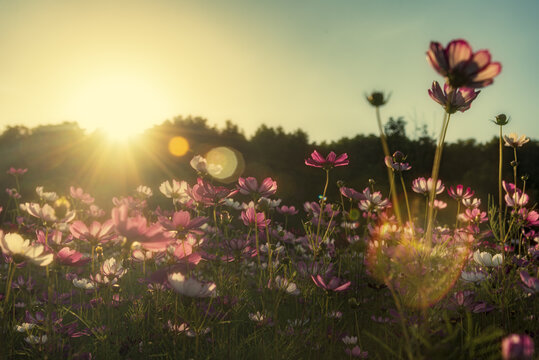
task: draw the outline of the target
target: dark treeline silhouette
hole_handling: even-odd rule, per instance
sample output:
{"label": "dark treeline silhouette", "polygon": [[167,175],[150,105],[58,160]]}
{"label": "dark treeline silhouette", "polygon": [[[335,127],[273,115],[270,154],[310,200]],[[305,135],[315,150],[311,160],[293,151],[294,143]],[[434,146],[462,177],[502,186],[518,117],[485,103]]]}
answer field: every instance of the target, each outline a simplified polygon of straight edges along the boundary
{"label": "dark treeline silhouette", "polygon": [[[21,126],[9,126],[0,136],[0,181],[4,188],[15,187],[14,179],[5,172],[10,166],[30,169],[22,178],[22,194],[27,202],[35,198],[35,187],[41,185],[48,191],[69,194],[69,186],[81,187],[94,196],[101,207],[108,209],[112,206],[111,197],[133,194],[137,185],[147,185],[153,189],[154,195],[151,201],[158,202],[165,200],[157,188],[163,181],[175,178],[193,183],[197,179],[188,162],[197,154],[203,154],[217,146],[228,146],[240,151],[246,161],[243,176],[253,176],[259,179],[269,176],[278,181],[278,194],[285,204],[300,206],[307,200],[316,200],[322,191],[325,178],[324,172],[304,165],[304,161],[315,148],[324,155],[331,151],[349,154],[350,165],[332,170],[328,196],[336,200],[337,192],[335,184],[340,179],[347,186],[360,190],[366,187],[370,178],[376,181],[375,187],[387,193],[387,177],[379,137],[372,135],[358,135],[327,143],[317,144],[309,141],[308,134],[302,130],[288,133],[280,127],[272,128],[262,124],[249,140],[238,126],[229,121],[221,129],[208,125],[207,120],[199,117],[177,117],[154,127],[125,144],[111,144],[99,130],[88,135],[75,123],[41,126],[31,129]],[[486,206],[487,195],[492,193],[497,199],[498,139],[494,137],[490,142],[479,143],[472,139],[447,144],[444,150],[440,177],[447,186],[461,184],[472,187]],[[408,186],[418,176],[429,177],[434,155],[435,142],[424,128],[422,134],[414,140],[406,136],[404,118],[391,118],[384,124],[391,152],[399,150],[406,154],[413,169],[403,175]],[[534,163],[539,157],[539,143],[533,140],[518,151],[519,161],[519,177],[524,174],[530,175],[525,187],[532,199],[537,199],[539,187],[539,167]],[[182,136],[188,140],[191,149],[184,157],[175,157],[168,152],[168,142],[174,136]],[[513,158],[513,149],[504,146],[504,180],[512,181],[513,175],[510,163]],[[7,204],[7,195],[3,188],[0,197],[1,204]],[[414,204],[418,205],[420,197],[413,197]]]}

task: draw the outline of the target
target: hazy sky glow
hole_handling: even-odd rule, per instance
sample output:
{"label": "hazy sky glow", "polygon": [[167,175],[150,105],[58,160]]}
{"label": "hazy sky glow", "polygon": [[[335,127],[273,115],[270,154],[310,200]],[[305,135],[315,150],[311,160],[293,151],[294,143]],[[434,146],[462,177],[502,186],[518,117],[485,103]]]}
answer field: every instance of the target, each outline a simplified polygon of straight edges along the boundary
{"label": "hazy sky glow", "polygon": [[230,1],[124,1],[0,0],[0,127],[21,124],[29,127],[77,120],[83,128],[122,132],[140,131],[178,115],[200,115],[221,127],[227,118],[236,123],[250,135],[262,123],[291,130],[302,128],[316,141],[331,140],[360,133],[376,133],[373,109],[364,101],[364,94],[376,89],[392,92],[391,102],[382,109],[383,117],[404,116],[409,124],[408,133],[413,135],[414,124],[426,123],[431,131],[440,129],[442,108],[428,97],[427,91],[433,80],[442,80],[426,62],[425,53],[431,39],[445,43],[455,38],[466,38],[475,50],[489,48],[494,60],[502,62],[502,72],[491,86],[484,89],[467,113],[454,115],[447,140],[473,137],[481,141],[488,140],[497,133],[495,126],[487,121],[502,111],[513,118],[507,130],[539,138],[536,116],[539,112],[537,59],[539,55],[538,1],[453,1],[449,2],[384,0],[378,1]]}

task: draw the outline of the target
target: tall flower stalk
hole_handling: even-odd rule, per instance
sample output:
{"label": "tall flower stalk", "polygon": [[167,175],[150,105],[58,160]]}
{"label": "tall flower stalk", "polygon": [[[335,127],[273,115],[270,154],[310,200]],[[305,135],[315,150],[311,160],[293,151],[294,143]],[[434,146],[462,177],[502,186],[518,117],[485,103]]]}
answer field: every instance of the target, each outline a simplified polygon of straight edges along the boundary
{"label": "tall flower stalk", "polygon": [[[503,126],[507,124],[509,120],[505,114],[500,114],[495,117],[494,123],[499,126],[499,157],[498,180],[498,194],[499,198],[498,211],[498,216],[499,236],[500,240],[503,240],[505,236],[504,233],[504,219],[502,207],[503,207],[502,182],[503,155],[503,146],[502,142],[503,138]],[[501,243],[502,247],[503,262],[505,262],[505,243]]]}
{"label": "tall flower stalk", "polygon": [[[375,106],[377,122],[379,130],[380,136],[380,140],[382,144],[384,155],[385,158],[389,157],[390,153],[385,134],[382,127],[380,111],[380,106],[385,105],[388,100],[383,93],[379,92],[373,92],[367,99],[371,105]],[[391,169],[387,168],[388,179],[390,186],[390,191],[392,199],[394,212],[399,224],[402,224],[402,220],[395,185],[393,173]]]}

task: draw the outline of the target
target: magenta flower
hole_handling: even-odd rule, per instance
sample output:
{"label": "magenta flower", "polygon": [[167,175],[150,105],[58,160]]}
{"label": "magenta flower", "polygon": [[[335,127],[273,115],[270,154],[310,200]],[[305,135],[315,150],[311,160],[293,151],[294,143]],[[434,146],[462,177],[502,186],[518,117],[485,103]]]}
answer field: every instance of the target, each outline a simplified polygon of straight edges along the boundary
{"label": "magenta flower", "polygon": [[255,177],[249,177],[245,178],[241,177],[238,180],[238,188],[240,193],[246,195],[254,195],[258,197],[268,197],[275,194],[277,190],[277,182],[269,177],[265,178],[259,186]]}
{"label": "magenta flower", "polygon": [[460,201],[463,199],[467,199],[472,198],[475,192],[470,189],[472,188],[468,187],[465,192],[464,189],[463,185],[459,184],[455,189],[451,186],[448,190],[448,195],[454,199],[458,201]]}
{"label": "magenta flower", "polygon": [[470,108],[472,103],[480,92],[481,91],[475,91],[471,88],[462,87],[455,90],[446,83],[443,90],[441,88],[438,82],[434,81],[431,89],[428,90],[429,96],[443,107],[447,113],[452,114],[458,111],[464,112]]}
{"label": "magenta flower", "polygon": [[511,334],[504,338],[501,345],[502,349],[501,351],[503,360],[529,360],[533,359],[534,353],[534,343],[532,338],[526,334]]}
{"label": "magenta flower", "polygon": [[524,270],[519,273],[521,279],[525,286],[526,286],[525,291],[532,294],[539,293],[539,279],[535,277],[531,277],[528,273],[528,272]]}
{"label": "magenta flower", "polygon": [[345,351],[346,354],[351,357],[359,358],[364,359],[368,358],[368,352],[366,351],[362,351],[359,346],[355,345],[352,349],[346,348]]}
{"label": "magenta flower", "polygon": [[534,226],[538,226],[539,224],[539,214],[538,212],[534,210],[530,211],[529,210],[525,208],[521,208],[518,212],[519,217],[523,222],[524,226],[532,227]]}
{"label": "magenta flower", "polygon": [[202,203],[207,206],[211,206],[223,203],[225,199],[230,197],[237,193],[238,190],[231,190],[221,186],[215,186],[198,177],[197,182],[192,188],[193,189],[188,189],[189,194],[194,201]]}
{"label": "magenta flower", "polygon": [[260,229],[265,228],[270,222],[270,220],[265,218],[265,214],[262,212],[257,213],[253,207],[249,207],[244,211],[242,211],[241,216],[241,218],[246,226],[255,226]]}
{"label": "magenta flower", "polygon": [[100,244],[104,244],[112,239],[116,236],[113,230],[114,224],[113,220],[109,220],[102,223],[102,224],[96,221],[92,222],[88,228],[86,224],[81,221],[77,220],[72,223],[70,227],[70,231],[74,238],[79,240],[88,242],[94,245]]}
{"label": "magenta flower", "polygon": [[58,262],[62,265],[78,267],[86,264],[92,259],[83,257],[82,253],[68,247],[64,247],[56,253],[56,258]]}
{"label": "magenta flower", "polygon": [[332,150],[325,159],[318,151],[314,150],[310,158],[305,160],[305,164],[309,166],[321,168],[328,170],[334,167],[345,166],[349,164],[348,155],[345,153],[337,156]]}
{"label": "magenta flower", "polygon": [[393,170],[394,171],[399,172],[406,171],[411,169],[411,166],[407,163],[403,162],[406,160],[406,156],[401,152],[400,151],[396,151],[392,156],[386,156],[384,160],[387,167]]}
{"label": "magenta flower", "polygon": [[349,288],[351,284],[351,281],[345,282],[337,277],[333,277],[326,283],[321,275],[317,275],[316,277],[312,275],[311,274],[311,278],[315,284],[317,286],[327,291],[331,291],[338,292],[343,291]]}
{"label": "magenta flower", "polygon": [[440,75],[444,76],[451,87],[456,89],[461,87],[478,88],[484,87],[493,83],[493,78],[501,72],[501,64],[498,62],[491,62],[491,56],[489,50],[480,50],[474,53],[468,43],[462,39],[457,39],[450,42],[445,49],[439,42],[431,42],[427,55],[427,61]]}
{"label": "magenta flower", "polygon": [[200,235],[204,232],[199,228],[206,223],[208,219],[207,217],[199,217],[191,218],[189,211],[176,211],[172,216],[171,220],[165,217],[160,217],[159,221],[163,226],[167,230],[176,231],[178,236],[183,236],[190,232],[191,233]]}

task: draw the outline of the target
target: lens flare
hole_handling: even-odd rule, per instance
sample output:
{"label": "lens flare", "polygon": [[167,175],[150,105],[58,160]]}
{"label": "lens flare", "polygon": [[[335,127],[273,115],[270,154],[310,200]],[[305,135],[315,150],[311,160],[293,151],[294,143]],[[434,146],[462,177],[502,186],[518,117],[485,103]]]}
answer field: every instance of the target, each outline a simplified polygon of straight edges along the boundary
{"label": "lens flare", "polygon": [[444,298],[453,287],[460,276],[463,267],[469,255],[473,241],[473,236],[467,233],[456,233],[439,237],[437,242],[430,244],[416,234],[407,226],[400,226],[386,222],[378,225],[371,232],[368,246],[366,263],[371,275],[395,291],[400,298],[403,304],[411,308],[421,309],[431,306]]}
{"label": "lens flare", "polygon": [[189,148],[189,144],[187,140],[183,137],[181,136],[176,136],[172,138],[171,138],[168,145],[169,152],[173,155],[179,157],[183,156],[188,152]]}
{"label": "lens flare", "polygon": [[224,183],[236,181],[243,171],[245,166],[244,158],[240,152],[230,147],[217,147],[210,150],[205,156],[208,163],[216,166],[208,167],[208,173],[216,179]]}

